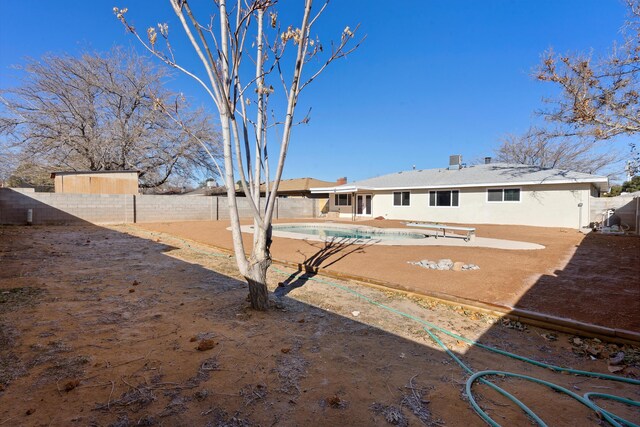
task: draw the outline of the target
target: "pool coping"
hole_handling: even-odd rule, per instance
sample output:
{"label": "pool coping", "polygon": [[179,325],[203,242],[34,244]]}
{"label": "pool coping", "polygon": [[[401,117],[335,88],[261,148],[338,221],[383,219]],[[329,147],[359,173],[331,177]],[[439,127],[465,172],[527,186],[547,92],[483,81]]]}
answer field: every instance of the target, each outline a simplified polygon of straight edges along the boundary
{"label": "pool coping", "polygon": [[[323,238],[315,235],[306,235],[299,233],[273,230],[274,237],[321,242],[332,242],[342,244],[396,246],[452,246],[486,248],[513,250],[535,250],[544,249],[544,246],[536,243],[479,237],[475,237],[468,241],[462,235],[452,234],[435,238],[435,232],[402,228],[381,228],[363,225],[357,225],[326,221],[322,222],[279,223],[275,226],[290,226],[316,228],[321,225],[348,230],[360,229],[375,232],[382,231],[403,234],[419,234],[427,236],[423,239],[355,239],[328,237]],[[244,225],[240,227],[242,233],[253,233],[253,225]],[[231,226],[226,229],[231,231]]]}

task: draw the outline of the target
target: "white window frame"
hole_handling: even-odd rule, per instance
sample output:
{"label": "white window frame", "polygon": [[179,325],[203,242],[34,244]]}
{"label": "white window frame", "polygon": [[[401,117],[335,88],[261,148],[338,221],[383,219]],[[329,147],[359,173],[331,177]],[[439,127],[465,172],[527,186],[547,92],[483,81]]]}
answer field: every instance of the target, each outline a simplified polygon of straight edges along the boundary
{"label": "white window frame", "polygon": [[[392,194],[392,206],[395,207],[399,207],[403,208],[410,207],[411,205],[411,199],[412,199],[411,195],[411,191],[401,190],[399,191],[393,191]],[[409,195],[409,204],[407,205],[402,204],[402,193],[408,193]],[[401,204],[396,206],[395,201],[395,196],[396,192],[401,194],[400,199]]]}
{"label": "white window frame", "polygon": [[[504,203],[521,203],[522,201],[522,191],[521,187],[501,187],[499,188],[487,188],[486,193],[486,203],[495,203],[499,204]],[[519,200],[515,201],[508,201],[504,200],[504,191],[506,190],[518,190],[519,194]],[[492,190],[501,190],[502,198],[500,201],[493,201],[489,200],[489,191]]]}
{"label": "white window frame", "polygon": [[[353,199],[351,194],[345,193],[336,193],[338,194],[334,194],[334,205],[337,207],[349,207],[353,205],[352,199]],[[341,204],[337,203],[340,196],[347,196],[347,204]]]}
{"label": "white window frame", "polygon": [[[461,191],[458,189],[436,189],[432,190],[429,190],[427,196],[427,206],[430,208],[459,208],[461,203],[460,199]],[[458,193],[458,205],[456,206],[451,205],[447,206],[441,206],[437,205],[437,193],[440,192],[446,192],[444,191],[451,192],[457,191]],[[436,193],[436,204],[432,205],[431,206],[430,200],[431,202],[431,194],[432,192]],[[452,194],[450,198],[452,204],[453,199]]]}

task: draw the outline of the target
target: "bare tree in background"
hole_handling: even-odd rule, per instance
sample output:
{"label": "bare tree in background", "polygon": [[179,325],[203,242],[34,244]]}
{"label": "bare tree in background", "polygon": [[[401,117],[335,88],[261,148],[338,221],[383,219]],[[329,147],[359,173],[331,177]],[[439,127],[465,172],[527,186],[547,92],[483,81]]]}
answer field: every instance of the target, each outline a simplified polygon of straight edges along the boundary
{"label": "bare tree in background", "polygon": [[627,0],[629,12],[629,19],[625,26],[625,42],[620,46],[615,46],[607,57],[595,59],[590,56],[578,55],[558,55],[552,51],[545,53],[537,74],[538,80],[553,82],[562,89],[561,97],[549,101],[553,107],[541,113],[551,121],[568,125],[582,135],[588,135],[600,139],[607,139],[620,134],[631,135],[640,132],[640,108],[638,103],[640,96],[640,0]]}
{"label": "bare tree in background", "polygon": [[[595,58],[590,55],[559,55],[552,51],[546,52],[536,74],[538,80],[553,83],[562,90],[559,97],[547,101],[551,107],[540,112],[548,120],[556,125],[564,127],[566,135],[581,138],[576,143],[576,147],[583,141],[590,139],[598,141],[608,140],[619,135],[636,135],[640,130],[640,0],[626,0],[628,8],[628,19],[624,27],[624,42],[620,45],[615,45],[607,57]],[[632,142],[630,158],[636,173],[638,168],[636,146]]]}
{"label": "bare tree in background", "polygon": [[155,187],[176,176],[196,179],[205,174],[209,176],[216,174],[215,161],[209,154],[220,156],[219,139],[209,118],[202,110],[190,110],[184,98],[162,87],[167,74],[133,52],[115,49],[105,55],[86,53],[80,57],[47,55],[39,60],[29,60],[21,69],[24,75],[20,86],[0,91],[0,135],[4,136],[3,150],[12,155],[3,159],[4,167],[10,160],[13,171],[21,173],[20,179],[27,181],[32,178],[24,174],[30,171],[63,169],[100,171],[115,170],[139,170],[142,187]]}
{"label": "bare tree in background", "polygon": [[592,138],[584,137],[569,136],[562,134],[554,134],[544,129],[530,128],[524,135],[507,135],[502,139],[501,144],[496,151],[496,159],[501,162],[522,164],[538,166],[544,168],[552,168],[570,170],[593,174],[619,160],[616,152],[598,150],[598,141]]}
{"label": "bare tree in background", "polygon": [[[188,0],[170,0],[171,5],[195,54],[206,71],[203,76],[199,76],[176,61],[172,47],[169,41],[167,24],[158,24],[157,28],[148,28],[144,39],[125,18],[126,9],[114,8],[114,13],[148,50],[169,65],[180,70],[197,81],[215,104],[219,114],[224,151],[224,167],[235,255],[240,273],[247,279],[252,309],[268,310],[268,293],[266,283],[266,275],[271,262],[270,248],[273,216],[277,193],[289,146],[296,108],[300,94],[329,64],[353,51],[358,45],[348,48],[356,30],[345,27],[339,41],[325,46],[311,35],[312,28],[327,6],[327,1],[312,14],[312,0],[305,0],[302,19],[299,26],[289,25],[282,27],[275,7],[277,0],[240,0],[229,3],[225,0],[215,1],[215,19],[207,16],[205,21],[199,21]],[[253,216],[253,243],[250,255],[246,255],[241,233],[235,186],[236,179],[234,167]],[[276,132],[279,145],[275,170],[270,169],[269,142]],[[260,184],[263,178],[269,183],[264,206],[260,201]],[[303,75],[303,71],[311,65],[315,67],[311,73]],[[276,88],[282,88],[282,97],[278,100]],[[163,41],[164,48],[157,45]],[[309,121],[307,116],[301,122]]]}

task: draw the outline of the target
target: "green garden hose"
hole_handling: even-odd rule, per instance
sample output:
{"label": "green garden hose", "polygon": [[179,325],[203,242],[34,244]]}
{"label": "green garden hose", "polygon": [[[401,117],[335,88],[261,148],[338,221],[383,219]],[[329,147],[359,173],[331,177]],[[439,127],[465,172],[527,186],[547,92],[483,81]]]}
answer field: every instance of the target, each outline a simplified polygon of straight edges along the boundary
{"label": "green garden hose", "polygon": [[[587,393],[581,396],[565,388],[550,382],[524,375],[503,371],[487,370],[474,373],[472,369],[462,362],[431,330],[435,330],[476,347],[480,348],[537,366],[549,369],[556,372],[563,372],[581,376],[616,381],[640,386],[639,380],[612,375],[561,367],[541,362],[483,344],[454,333],[432,323],[376,301],[352,289],[327,280],[303,275],[305,279],[325,284],[349,293],[371,304],[424,325],[424,329],[433,341],[437,343],[455,362],[471,375],[466,384],[466,393],[473,408],[483,420],[493,427],[500,427],[477,403],[472,392],[472,386],[477,381],[489,386],[512,401],[519,407],[535,422],[540,426],[548,426],[532,410],[514,396],[498,386],[484,379],[484,376],[495,375],[522,379],[540,384],[567,395],[596,412],[614,427],[640,427],[640,426],[601,408],[590,400],[589,397],[597,397],[634,406],[640,406],[640,402],[613,395],[598,393]],[[274,266],[275,271],[282,275],[290,275]]]}

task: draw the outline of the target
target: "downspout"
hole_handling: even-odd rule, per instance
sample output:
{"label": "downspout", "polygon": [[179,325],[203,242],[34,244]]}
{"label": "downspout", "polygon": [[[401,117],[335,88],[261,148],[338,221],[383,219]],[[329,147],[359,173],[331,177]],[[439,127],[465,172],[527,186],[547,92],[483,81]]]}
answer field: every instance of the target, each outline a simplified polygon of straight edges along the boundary
{"label": "downspout", "polygon": [[579,214],[578,227],[578,231],[581,231],[582,227],[582,212],[583,204],[581,201],[578,205],[579,209]]}

